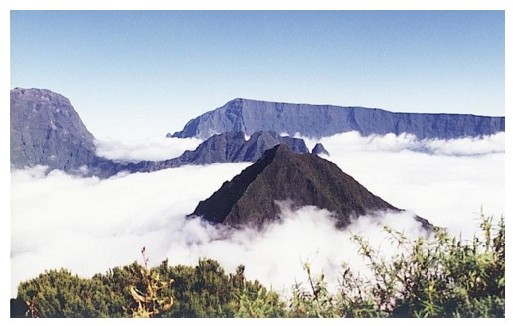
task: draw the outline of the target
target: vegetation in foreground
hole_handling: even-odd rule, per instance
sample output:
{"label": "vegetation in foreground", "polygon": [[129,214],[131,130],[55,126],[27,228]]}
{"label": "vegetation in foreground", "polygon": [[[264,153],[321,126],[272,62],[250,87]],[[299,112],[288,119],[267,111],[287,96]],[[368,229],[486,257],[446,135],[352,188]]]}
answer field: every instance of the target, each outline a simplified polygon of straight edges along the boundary
{"label": "vegetation in foreground", "polygon": [[218,262],[210,259],[200,260],[196,266],[169,266],[167,259],[157,267],[149,268],[143,248],[143,266],[136,262],[124,267],[116,267],[103,274],[98,274],[89,279],[79,277],[64,269],[47,271],[36,278],[20,284],[17,298],[11,300],[11,317],[18,317],[505,317],[505,228],[504,217],[494,226],[491,218],[482,218],[481,226],[482,235],[467,242],[451,236],[443,229],[434,230],[431,237],[409,240],[401,233],[385,228],[398,249],[398,254],[392,259],[383,260],[375,250],[369,246],[365,239],[357,236],[352,237],[359,246],[359,252],[368,261],[373,277],[365,278],[353,272],[350,267],[342,267],[338,290],[333,293],[328,291],[323,275],[315,276],[311,274],[309,265],[304,265],[310,283],[293,285],[291,299],[285,299],[275,292],[267,289],[257,281],[247,280],[244,275],[244,266],[239,266],[234,274],[226,274]]}

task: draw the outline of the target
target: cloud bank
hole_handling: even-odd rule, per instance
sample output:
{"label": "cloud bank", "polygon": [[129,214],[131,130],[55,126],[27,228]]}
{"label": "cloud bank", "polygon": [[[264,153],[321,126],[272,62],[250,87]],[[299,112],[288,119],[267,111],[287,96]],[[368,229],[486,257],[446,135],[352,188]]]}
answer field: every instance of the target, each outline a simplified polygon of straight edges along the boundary
{"label": "cloud bank", "polygon": [[201,143],[201,139],[193,138],[182,139],[162,137],[153,137],[137,141],[124,141],[108,139],[104,140],[96,140],[95,144],[97,148],[97,155],[108,159],[124,161],[135,162],[146,160],[153,161],[160,161],[165,160],[179,156],[186,150],[193,150]]}
{"label": "cloud bank", "polygon": [[[480,210],[498,217],[504,213],[505,198],[504,194],[505,188],[504,133],[480,138],[471,138],[452,140],[433,140],[423,141],[424,146],[437,150],[432,154],[421,151],[412,151],[411,147],[416,147],[418,143],[414,138],[407,135],[394,136],[390,134],[382,137],[362,137],[353,132],[320,139],[331,155],[328,159],[334,162],[345,172],[352,176],[372,192],[397,207],[410,210],[427,219],[436,225],[446,227],[456,234],[460,232],[466,236],[471,236],[479,224]],[[412,145],[408,145],[408,138]]]}
{"label": "cloud bank", "polygon": [[319,142],[333,144],[339,149],[345,152],[401,152],[408,151],[419,152],[428,154],[454,156],[469,156],[482,155],[505,152],[505,133],[503,132],[492,135],[453,139],[417,139],[415,135],[407,134],[396,135],[391,133],[383,136],[374,135],[363,137],[356,131],[343,133],[320,139],[308,139],[298,134],[293,137],[304,138],[309,148],[313,148],[315,143]]}
{"label": "cloud bank", "polygon": [[[245,264],[247,277],[257,279],[277,290],[289,290],[292,282],[305,280],[302,262],[310,262],[315,273],[323,271],[331,284],[335,284],[342,263],[346,262],[355,268],[364,268],[365,263],[357,257],[355,245],[350,241],[351,234],[361,234],[386,254],[393,254],[382,228],[385,223],[415,238],[422,232],[412,217],[413,213],[426,218],[434,224],[448,228],[452,233],[470,237],[478,229],[480,209],[497,217],[504,212],[505,167],[504,162],[504,136],[498,135],[484,138],[425,143],[437,149],[430,152],[410,150],[416,141],[407,136],[361,137],[353,132],[320,139],[331,154],[328,158],[374,193],[397,207],[408,209],[409,212],[362,217],[344,231],[336,230],[328,212],[311,206],[294,211],[284,205],[282,223],[270,225],[264,233],[247,230],[233,232],[226,238],[227,230],[209,225],[198,219],[186,219],[200,200],[207,198],[227,180],[239,173],[248,163],[187,166],[150,173],[122,175],[106,180],[73,177],[56,170],[45,176],[43,167],[14,171],[11,175],[11,291],[14,296],[19,282],[31,278],[48,269],[65,267],[80,275],[88,277],[112,267],[131,263],[139,258],[141,246],[146,246],[152,264],[157,264],[167,257],[171,264],[195,264],[200,257],[218,259],[228,272],[233,272],[238,264]],[[191,146],[190,140],[173,139],[183,147]],[[148,146],[146,155],[160,150],[158,145]]]}

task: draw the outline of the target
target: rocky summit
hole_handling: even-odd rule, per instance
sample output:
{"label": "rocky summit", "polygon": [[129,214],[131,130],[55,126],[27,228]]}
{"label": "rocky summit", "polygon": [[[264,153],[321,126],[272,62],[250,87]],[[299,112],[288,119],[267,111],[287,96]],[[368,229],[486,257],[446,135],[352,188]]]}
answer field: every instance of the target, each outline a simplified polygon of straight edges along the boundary
{"label": "rocky summit", "polygon": [[285,133],[291,135],[298,133],[303,136],[313,138],[319,138],[349,131],[358,131],[361,135],[366,136],[373,134],[380,135],[391,133],[398,135],[404,133],[412,134],[421,139],[433,138],[444,139],[471,137],[494,134],[505,130],[505,117],[490,117],[465,114],[396,113],[383,110],[359,107],[343,107],[328,105],[318,105],[283,103],[261,101],[238,98],[227,103],[221,107],[203,114],[196,118],[189,121],[182,130],[167,136],[180,138],[195,137],[205,139],[215,134],[231,131],[240,131],[250,135],[259,131],[273,131],[280,134]]}
{"label": "rocky summit", "polygon": [[[296,207],[311,205],[330,211],[335,215],[338,227],[342,228],[348,225],[353,217],[371,213],[378,210],[401,211],[369,191],[350,176],[346,174],[333,163],[312,154],[299,154],[292,151],[285,145],[278,145],[268,151],[255,163],[244,170],[230,181],[225,183],[209,198],[199,203],[191,215],[200,216],[204,219],[214,224],[222,224],[237,228],[246,227],[260,228],[279,217],[280,209],[277,202],[284,201],[289,201]],[[420,222],[426,226],[430,225],[427,221],[419,218]]]}

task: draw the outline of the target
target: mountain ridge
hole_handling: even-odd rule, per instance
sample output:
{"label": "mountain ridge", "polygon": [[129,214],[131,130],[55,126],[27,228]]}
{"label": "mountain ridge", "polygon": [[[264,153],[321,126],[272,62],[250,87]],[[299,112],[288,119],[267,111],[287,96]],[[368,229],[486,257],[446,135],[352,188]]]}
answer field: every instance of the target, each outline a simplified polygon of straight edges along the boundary
{"label": "mountain ridge", "polygon": [[228,131],[241,131],[247,134],[251,134],[256,131],[274,131],[280,134],[285,133],[291,135],[298,133],[305,137],[320,138],[348,131],[357,131],[364,136],[374,134],[383,135],[389,133],[399,134],[404,133],[414,134],[418,139],[433,138],[446,139],[494,134],[505,130],[505,117],[493,117],[469,114],[421,113],[392,112],[376,108],[368,108],[356,106],[347,107],[331,105],[316,105],[266,101],[237,98],[217,108],[188,121],[182,130],[166,136],[179,138],[196,137],[203,139],[213,134]]}
{"label": "mountain ridge", "polygon": [[254,162],[268,149],[280,143],[288,144],[294,151],[308,153],[304,140],[286,136],[281,136],[274,132],[259,132],[252,134],[248,140],[243,132],[229,132],[213,136],[203,142],[195,149],[191,151],[186,151],[178,157],[160,161],[141,161],[135,163],[111,160],[97,155],[94,136],[90,133],[73,107],[70,100],[62,95],[46,89],[30,89],[16,88],[11,91],[10,115],[11,133],[11,167],[16,168],[31,167],[37,165],[44,165],[49,167],[49,171],[59,169],[71,174],[83,176],[96,176],[102,178],[107,178],[121,172],[151,172],[163,169],[177,167],[188,164],[204,164],[234,162]]}
{"label": "mountain ridge", "polygon": [[273,132],[260,132],[253,134],[248,140],[242,132],[229,132],[221,134],[215,135],[204,141],[193,150],[188,150],[178,157],[162,161],[143,161],[135,163],[121,163],[110,173],[115,174],[124,171],[133,172],[151,172],[169,168],[173,168],[185,165],[200,165],[216,163],[224,163],[253,162],[259,159],[266,150],[273,147],[278,144],[286,144],[290,146],[292,150],[298,153],[309,153],[304,140],[287,136],[283,137]]}

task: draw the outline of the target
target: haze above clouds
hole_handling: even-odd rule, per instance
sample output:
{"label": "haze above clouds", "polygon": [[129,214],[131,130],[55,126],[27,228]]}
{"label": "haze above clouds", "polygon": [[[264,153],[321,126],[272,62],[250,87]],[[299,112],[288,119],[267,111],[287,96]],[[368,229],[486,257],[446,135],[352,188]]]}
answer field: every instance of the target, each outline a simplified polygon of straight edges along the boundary
{"label": "haze above clouds", "polygon": [[[80,275],[88,277],[112,267],[127,264],[140,259],[140,249],[146,245],[151,264],[156,265],[168,256],[171,264],[195,264],[200,257],[218,259],[228,272],[233,272],[238,264],[245,264],[247,277],[257,279],[277,290],[287,290],[295,280],[304,280],[303,262],[310,262],[315,273],[323,271],[333,285],[343,261],[357,268],[365,264],[357,257],[355,246],[349,239],[352,232],[369,239],[387,255],[393,252],[382,229],[384,223],[415,237],[422,233],[417,222],[411,218],[414,212],[438,226],[448,227],[451,232],[468,238],[478,229],[480,209],[497,217],[504,213],[505,197],[504,133],[488,137],[443,141],[418,141],[408,135],[373,137],[362,137],[355,133],[345,133],[320,140],[331,154],[328,158],[375,194],[397,207],[411,211],[397,214],[381,213],[382,218],[362,217],[345,231],[335,230],[329,212],[312,207],[305,207],[293,212],[284,205],[283,223],[271,225],[263,234],[248,230],[231,232],[226,238],[227,230],[206,224],[197,219],[186,219],[200,201],[208,197],[225,182],[247,167],[250,163],[216,164],[205,166],[186,166],[156,172],[117,176],[106,180],[94,178],[76,178],[55,170],[46,176],[42,167],[12,172],[11,191],[11,290],[13,295],[19,282],[31,278],[48,269],[65,267]],[[166,139],[139,143],[104,143],[99,145],[99,151],[108,157],[119,159],[161,159],[158,153],[177,156],[186,149],[193,149],[196,145],[195,140]],[[306,140],[310,150],[317,140]]]}

